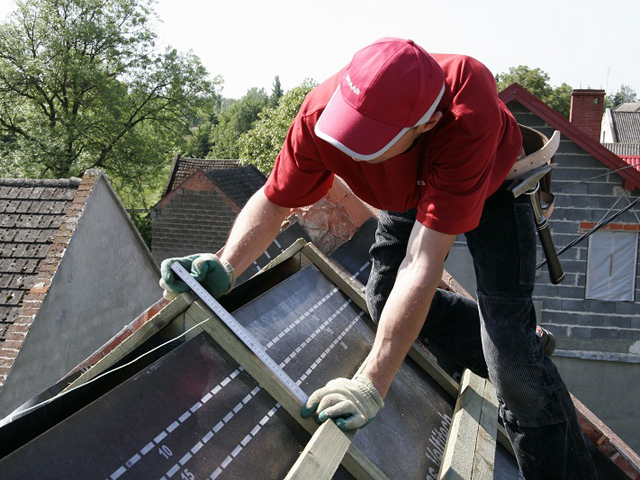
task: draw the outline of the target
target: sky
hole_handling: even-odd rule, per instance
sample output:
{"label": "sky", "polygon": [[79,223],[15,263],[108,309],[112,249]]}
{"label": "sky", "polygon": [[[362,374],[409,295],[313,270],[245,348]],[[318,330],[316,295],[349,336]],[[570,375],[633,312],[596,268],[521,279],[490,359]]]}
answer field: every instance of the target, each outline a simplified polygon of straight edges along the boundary
{"label": "sky", "polygon": [[[222,95],[229,98],[240,98],[252,87],[264,88],[270,94],[274,78],[277,74],[285,91],[298,85],[306,78],[323,81],[349,62],[356,51],[382,37],[410,38],[430,52],[471,55],[486,65],[494,75],[519,65],[543,69],[550,77],[550,84],[556,88],[565,82],[574,88],[601,88],[610,93],[616,93],[622,84],[630,86],[640,95],[640,39],[633,22],[640,17],[640,2],[636,0],[541,0],[526,3],[516,0],[453,0],[436,2],[429,0],[327,0],[310,2],[305,0],[158,0],[154,8],[159,17],[157,28],[159,43],[163,46],[170,45],[181,51],[193,51],[212,75],[220,75],[224,81]],[[0,0],[0,19],[5,19],[12,6],[12,0]]]}

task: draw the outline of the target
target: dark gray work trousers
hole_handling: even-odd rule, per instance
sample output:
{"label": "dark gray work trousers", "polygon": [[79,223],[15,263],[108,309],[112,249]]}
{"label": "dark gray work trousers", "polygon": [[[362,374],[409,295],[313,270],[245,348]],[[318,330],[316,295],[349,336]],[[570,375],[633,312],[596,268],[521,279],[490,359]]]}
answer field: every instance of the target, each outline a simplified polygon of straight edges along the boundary
{"label": "dark gray work trousers", "polygon": [[[536,231],[530,199],[525,195],[516,199],[503,187],[486,200],[479,226],[465,235],[474,264],[477,287],[477,303],[446,291],[437,290],[420,336],[423,341],[431,343],[457,363],[490,380],[497,391],[500,415],[512,444],[520,470],[526,479],[597,479],[592,459],[587,449],[569,393],[552,360],[543,353],[542,343],[536,332],[536,319],[532,299],[535,277],[536,247]],[[404,212],[381,212],[374,245],[371,249],[373,265],[366,291],[367,303],[373,319],[377,322],[394,283],[399,266],[405,255],[408,239],[416,217],[416,210]]]}

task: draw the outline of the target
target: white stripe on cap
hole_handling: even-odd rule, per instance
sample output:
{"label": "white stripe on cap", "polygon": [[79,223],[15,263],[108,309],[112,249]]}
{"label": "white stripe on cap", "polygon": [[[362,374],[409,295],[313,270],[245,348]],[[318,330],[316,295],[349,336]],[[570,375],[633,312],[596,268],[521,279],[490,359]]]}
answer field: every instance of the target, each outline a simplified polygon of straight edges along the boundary
{"label": "white stripe on cap", "polygon": [[[425,123],[430,119],[438,105],[445,91],[445,87],[444,83],[439,94],[424,116],[419,119],[413,127],[404,127],[388,144],[378,151],[372,154],[367,155],[363,155],[352,150],[337,140],[320,130],[319,128],[320,118],[314,128],[314,132],[317,136],[340,150],[347,155],[358,160],[365,161],[374,160],[383,154],[388,150],[411,128]],[[338,86],[329,103],[330,104],[334,97],[339,92],[340,86]]]}

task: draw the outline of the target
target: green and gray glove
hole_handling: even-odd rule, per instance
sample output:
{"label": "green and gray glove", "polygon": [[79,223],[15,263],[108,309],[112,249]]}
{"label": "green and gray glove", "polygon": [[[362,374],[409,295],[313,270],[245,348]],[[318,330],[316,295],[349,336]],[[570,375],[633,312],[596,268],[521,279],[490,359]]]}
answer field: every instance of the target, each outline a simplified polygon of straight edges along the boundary
{"label": "green and gray glove", "polygon": [[324,387],[314,392],[309,398],[303,407],[301,412],[302,418],[309,418],[315,414],[318,422],[323,422],[330,418],[336,419],[336,425],[343,430],[352,430],[364,427],[370,423],[384,406],[382,397],[371,381],[363,375],[357,375],[352,379],[340,378],[332,380]]}
{"label": "green and gray glove", "polygon": [[164,260],[161,265],[161,278],[159,283],[164,292],[164,298],[170,300],[174,298],[179,294],[188,291],[189,287],[171,270],[171,265],[176,262],[180,263],[196,280],[200,282],[207,291],[215,298],[220,297],[232,289],[235,282],[235,273],[233,267],[227,262],[218,258],[215,254],[203,253],[205,254],[196,254],[185,257],[175,257]]}

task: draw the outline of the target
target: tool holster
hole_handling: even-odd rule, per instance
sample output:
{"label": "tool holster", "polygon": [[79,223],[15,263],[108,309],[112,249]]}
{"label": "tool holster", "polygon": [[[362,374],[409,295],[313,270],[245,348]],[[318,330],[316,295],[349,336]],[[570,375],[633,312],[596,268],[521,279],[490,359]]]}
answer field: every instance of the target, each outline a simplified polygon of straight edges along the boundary
{"label": "tool holster", "polygon": [[560,132],[556,130],[550,139],[534,129],[520,125],[523,139],[523,152],[514,164],[506,179],[512,181],[508,188],[516,198],[524,193],[530,197],[534,213],[536,226],[548,266],[551,282],[555,284],[561,283],[565,276],[554,246],[547,220],[552,213],[554,202],[554,196],[550,193],[551,181],[551,173],[554,166],[551,162],[560,142]]}
{"label": "tool holster", "polygon": [[[519,124],[519,127],[522,135],[524,155],[518,158],[507,177],[507,181],[520,177],[528,171],[539,167],[545,164],[550,164],[559,145],[560,139],[560,133],[556,130],[550,140],[544,135],[535,129]],[[552,171],[549,171],[539,182],[540,186],[538,194],[544,215],[547,219],[551,216],[553,209],[555,198],[551,191]]]}

